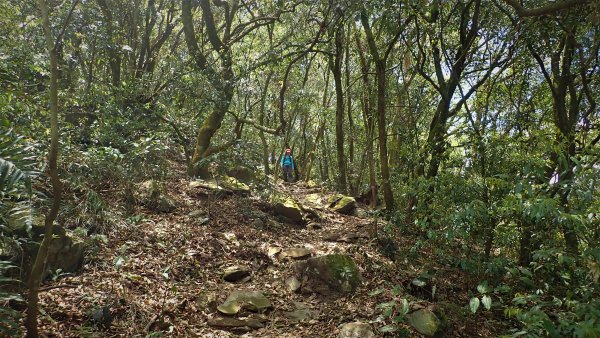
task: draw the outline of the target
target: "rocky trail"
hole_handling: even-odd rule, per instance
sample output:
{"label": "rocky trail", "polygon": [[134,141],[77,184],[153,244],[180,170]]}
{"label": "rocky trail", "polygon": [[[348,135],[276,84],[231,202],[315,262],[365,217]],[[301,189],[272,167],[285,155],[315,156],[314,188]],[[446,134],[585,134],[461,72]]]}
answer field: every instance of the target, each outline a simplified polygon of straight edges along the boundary
{"label": "rocky trail", "polygon": [[[494,336],[492,313],[482,313],[467,320],[461,317],[468,311],[468,286],[460,270],[441,264],[427,264],[431,248],[422,247],[420,252],[407,258],[417,239],[402,236],[384,222],[375,218],[349,198],[342,198],[317,187],[301,183],[273,185],[267,194],[262,194],[237,181],[191,181],[182,177],[151,193],[153,183],[147,184],[136,197],[138,204],[131,216],[115,217],[103,237],[88,248],[85,263],[79,273],[58,275],[42,286],[42,330],[47,336],[84,337],[152,337],[161,336],[200,337],[353,337],[444,335],[449,336]],[[122,196],[110,198],[114,214],[124,216]],[[153,198],[144,202],[144,194]]]}

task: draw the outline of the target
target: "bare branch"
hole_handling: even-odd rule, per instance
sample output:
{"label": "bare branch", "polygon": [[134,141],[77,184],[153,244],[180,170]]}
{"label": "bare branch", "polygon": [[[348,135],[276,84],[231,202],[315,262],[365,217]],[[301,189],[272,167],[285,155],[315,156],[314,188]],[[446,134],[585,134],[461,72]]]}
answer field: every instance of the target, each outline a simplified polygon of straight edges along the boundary
{"label": "bare branch", "polygon": [[524,8],[517,0],[504,0],[507,4],[511,6],[516,12],[518,16],[523,17],[532,17],[553,14],[559,11],[563,10],[567,10],[577,6],[585,5],[591,2],[590,0],[569,0],[557,1],[553,3],[546,5],[529,9]]}

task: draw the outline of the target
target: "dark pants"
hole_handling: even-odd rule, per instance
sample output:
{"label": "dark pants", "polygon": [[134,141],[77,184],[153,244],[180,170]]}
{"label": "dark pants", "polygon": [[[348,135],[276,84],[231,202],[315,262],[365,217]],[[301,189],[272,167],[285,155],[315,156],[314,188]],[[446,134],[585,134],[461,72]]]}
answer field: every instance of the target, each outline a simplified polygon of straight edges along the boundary
{"label": "dark pants", "polygon": [[291,165],[284,165],[283,168],[283,178],[285,182],[292,182],[293,180],[293,175],[294,171]]}

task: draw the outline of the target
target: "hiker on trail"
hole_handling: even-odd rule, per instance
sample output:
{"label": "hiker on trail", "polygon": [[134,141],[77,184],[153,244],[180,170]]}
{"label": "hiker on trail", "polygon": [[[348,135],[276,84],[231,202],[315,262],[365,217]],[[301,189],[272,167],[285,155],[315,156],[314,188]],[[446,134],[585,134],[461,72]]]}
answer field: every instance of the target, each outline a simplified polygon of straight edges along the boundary
{"label": "hiker on trail", "polygon": [[293,174],[295,169],[294,166],[294,160],[293,160],[291,148],[290,149],[288,145],[285,150],[285,152],[281,159],[281,163],[280,163],[282,168],[283,176],[285,182],[291,182],[293,179]]}

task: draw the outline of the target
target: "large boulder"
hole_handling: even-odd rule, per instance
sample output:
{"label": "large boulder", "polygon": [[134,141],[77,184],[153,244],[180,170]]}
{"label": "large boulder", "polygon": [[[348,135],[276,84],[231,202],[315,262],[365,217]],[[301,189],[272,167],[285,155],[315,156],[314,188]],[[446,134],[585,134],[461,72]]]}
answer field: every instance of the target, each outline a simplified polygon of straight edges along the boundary
{"label": "large boulder", "polygon": [[153,180],[148,180],[138,185],[138,200],[148,209],[166,213],[174,210],[177,206],[177,202],[166,193],[166,189],[163,183]]}
{"label": "large boulder", "polygon": [[339,194],[335,195],[328,199],[328,207],[334,211],[343,214],[350,215],[354,213],[356,209],[356,200],[352,197]]}
{"label": "large boulder", "polygon": [[290,196],[283,194],[275,193],[271,195],[271,203],[273,207],[274,213],[279,216],[283,216],[293,222],[298,223],[302,222],[303,219],[302,210],[300,206],[295,199]]}
{"label": "large boulder", "polygon": [[247,167],[241,166],[237,166],[227,171],[227,175],[238,180],[239,181],[248,184],[255,180],[255,175],[253,170]]}
{"label": "large boulder", "polygon": [[[70,273],[78,271],[83,264],[85,249],[85,243],[81,240],[73,236],[59,224],[54,225],[53,237],[48,252],[46,267],[41,278],[45,279],[51,273],[59,270],[63,273]],[[24,271],[29,272],[38,252],[39,244],[43,239],[45,228],[43,221],[43,216],[34,218],[36,223],[32,224],[31,233],[33,241],[29,242],[24,246],[23,251],[24,256],[22,258]],[[14,225],[13,231],[23,238],[29,237],[24,224],[16,225]]]}
{"label": "large boulder", "polygon": [[295,268],[296,274],[301,283],[301,293],[318,293],[326,296],[354,292],[362,282],[362,278],[359,270],[356,264],[350,256],[339,254],[334,254],[330,255],[320,256],[296,263]]}

